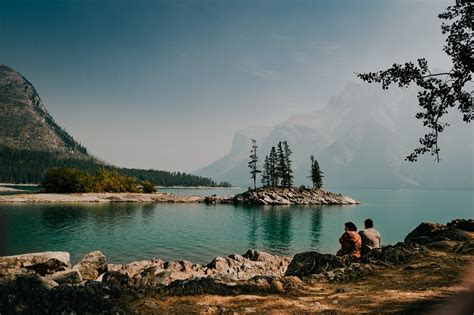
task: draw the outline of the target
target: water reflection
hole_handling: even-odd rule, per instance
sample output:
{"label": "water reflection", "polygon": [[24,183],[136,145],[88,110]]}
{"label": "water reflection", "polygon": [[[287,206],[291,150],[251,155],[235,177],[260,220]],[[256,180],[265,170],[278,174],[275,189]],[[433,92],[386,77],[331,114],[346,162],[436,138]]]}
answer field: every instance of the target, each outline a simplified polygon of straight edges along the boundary
{"label": "water reflection", "polygon": [[152,219],[155,213],[154,208],[155,210],[155,204],[151,203],[147,203],[149,204],[144,204],[141,209],[142,210],[141,212],[143,219],[148,220]]}
{"label": "water reflection", "polygon": [[322,206],[316,206],[312,208],[311,219],[311,227],[310,225],[311,233],[311,246],[313,249],[317,248],[320,244],[321,235],[322,219],[322,213],[323,209]]}
{"label": "water reflection", "polygon": [[264,246],[273,252],[283,254],[287,254],[291,244],[292,236],[291,226],[292,220],[292,213],[290,207],[284,206],[265,206],[261,208]]}
{"label": "water reflection", "polygon": [[257,218],[256,209],[253,209],[249,211],[249,215],[250,221],[249,219],[248,243],[248,247],[251,248],[256,248],[257,246],[257,241],[258,237],[257,235],[258,225]]}

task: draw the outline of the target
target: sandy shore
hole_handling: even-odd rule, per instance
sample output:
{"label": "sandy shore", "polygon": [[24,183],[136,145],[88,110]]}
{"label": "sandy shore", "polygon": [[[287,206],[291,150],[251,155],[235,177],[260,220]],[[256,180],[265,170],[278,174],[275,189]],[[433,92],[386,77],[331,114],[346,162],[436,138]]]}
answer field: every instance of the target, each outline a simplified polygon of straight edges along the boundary
{"label": "sandy shore", "polygon": [[204,196],[184,196],[167,193],[157,192],[152,194],[138,193],[86,193],[64,194],[43,193],[8,195],[0,196],[0,203],[54,203],[99,202],[152,202],[175,203],[199,203],[204,202]]}

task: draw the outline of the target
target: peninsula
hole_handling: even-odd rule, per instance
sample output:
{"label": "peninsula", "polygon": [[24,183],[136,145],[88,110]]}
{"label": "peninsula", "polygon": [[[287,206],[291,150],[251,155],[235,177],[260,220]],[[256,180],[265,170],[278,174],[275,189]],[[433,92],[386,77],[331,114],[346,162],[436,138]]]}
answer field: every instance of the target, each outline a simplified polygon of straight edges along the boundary
{"label": "peninsula", "polygon": [[321,189],[281,188],[276,189],[270,188],[259,188],[259,189],[246,192],[229,197],[225,197],[214,195],[205,197],[197,195],[189,196],[179,195],[163,192],[145,193],[42,193],[21,194],[5,195],[0,195],[0,203],[50,203],[103,202],[142,202],[171,203],[195,203],[218,204],[242,204],[265,205],[347,205],[358,204],[359,202],[350,197],[339,194],[328,192]]}

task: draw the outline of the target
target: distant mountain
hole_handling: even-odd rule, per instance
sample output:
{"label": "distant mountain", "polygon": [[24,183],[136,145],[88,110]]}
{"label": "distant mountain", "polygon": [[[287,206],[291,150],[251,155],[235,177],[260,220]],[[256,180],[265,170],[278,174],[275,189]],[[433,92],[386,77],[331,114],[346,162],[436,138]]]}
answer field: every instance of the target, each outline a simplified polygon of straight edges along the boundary
{"label": "distant mountain", "polygon": [[[293,152],[292,158],[296,184],[310,184],[307,178],[310,166],[309,157],[313,154],[318,160],[325,175],[324,182],[326,187],[353,188],[420,189],[474,189],[473,125],[454,123],[441,138],[442,162],[437,164],[428,156],[413,164],[403,160],[417,145],[417,141],[425,132],[420,123],[414,116],[417,109],[416,91],[412,89],[394,89],[387,91],[373,85],[349,83],[341,94],[332,98],[327,106],[320,110],[292,116],[287,120],[275,126],[267,133],[259,133],[254,128],[238,132],[231,152],[214,163],[195,172],[202,176],[212,176],[219,180],[225,180],[245,187],[250,185],[250,176],[247,164],[251,138],[257,138],[261,162],[272,147],[280,141],[287,140]],[[448,122],[459,121],[456,117]]]}
{"label": "distant mountain", "polygon": [[171,172],[156,170],[150,170],[119,168],[107,164],[88,154],[87,149],[77,141],[55,122],[53,118],[47,111],[40,97],[31,83],[23,76],[8,66],[0,65],[0,182],[29,183],[37,183],[41,181],[47,169],[55,167],[74,167],[90,172],[94,172],[101,168],[115,169],[122,174],[135,177],[140,180],[152,180],[156,185],[169,186],[175,185],[190,186],[214,186],[219,185],[211,179],[179,172]]}

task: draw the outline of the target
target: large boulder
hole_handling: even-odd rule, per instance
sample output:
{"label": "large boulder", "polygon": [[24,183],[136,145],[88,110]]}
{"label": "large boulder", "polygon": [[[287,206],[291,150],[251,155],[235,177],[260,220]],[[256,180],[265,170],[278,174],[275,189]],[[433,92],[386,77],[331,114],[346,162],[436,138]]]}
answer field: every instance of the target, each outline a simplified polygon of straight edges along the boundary
{"label": "large boulder", "polygon": [[35,273],[32,272],[24,274],[19,274],[12,278],[5,278],[0,281],[0,313],[5,314],[34,314],[40,312],[46,313],[46,310],[50,309],[52,302],[50,298],[50,292],[51,288],[43,278]]}
{"label": "large boulder", "polygon": [[405,237],[405,243],[410,243],[427,244],[441,241],[446,240],[459,241],[463,242],[473,240],[474,238],[472,234],[464,230],[458,228],[454,225],[448,226],[440,224],[423,222]]}
{"label": "large boulder", "polygon": [[26,254],[0,257],[0,277],[18,272],[19,269],[24,268],[32,270],[42,275],[50,274],[55,272],[64,270],[70,266],[70,254],[66,252],[41,252],[37,253],[30,253]]}
{"label": "large boulder", "polygon": [[457,219],[447,223],[447,226],[450,228],[457,228],[465,231],[474,232],[474,219]]}
{"label": "large boulder", "polygon": [[79,271],[81,275],[84,280],[96,280],[100,274],[104,273],[107,269],[106,258],[100,251],[94,251],[87,254],[75,265],[74,264],[73,270]]}
{"label": "large boulder", "polygon": [[286,271],[285,276],[294,276],[303,277],[312,274],[317,274],[332,270],[338,268],[345,267],[342,261],[339,257],[329,254],[323,254],[313,251],[296,254],[293,258]]}
{"label": "large boulder", "polygon": [[82,279],[81,275],[78,270],[68,270],[64,271],[61,271],[51,275],[50,275],[45,278],[52,280],[60,285],[67,284],[76,284],[82,282],[83,278]]}

